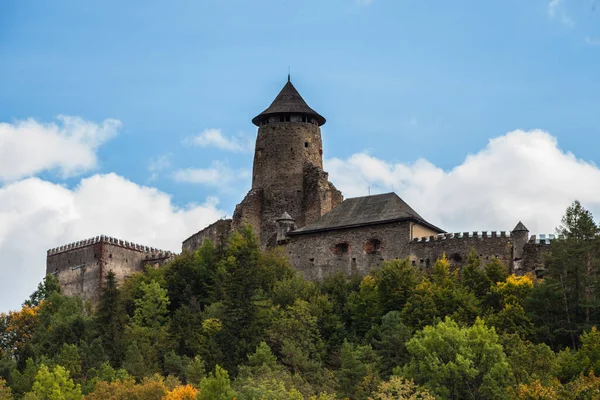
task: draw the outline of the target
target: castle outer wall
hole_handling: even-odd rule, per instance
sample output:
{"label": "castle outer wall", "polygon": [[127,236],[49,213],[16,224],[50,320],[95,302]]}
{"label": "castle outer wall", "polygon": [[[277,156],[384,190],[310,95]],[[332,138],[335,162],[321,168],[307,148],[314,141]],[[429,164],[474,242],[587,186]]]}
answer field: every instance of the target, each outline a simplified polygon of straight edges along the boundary
{"label": "castle outer wall", "polygon": [[167,262],[173,257],[172,253],[108,237],[103,236],[93,238],[48,250],[47,259],[46,274],[55,275],[59,281],[62,293],[68,296],[79,296],[96,304],[99,299],[106,275],[110,271],[115,273],[117,282],[122,282],[125,278],[143,270],[146,265],[157,267]]}
{"label": "castle outer wall", "polygon": [[455,267],[462,267],[472,249],[480,256],[483,266],[495,257],[508,267],[511,272],[520,275],[531,272],[541,277],[544,270],[544,259],[550,248],[548,240],[536,240],[536,236],[523,235],[518,232],[471,232],[442,234],[412,239],[411,234],[418,225],[408,221],[402,222],[296,235],[292,232],[282,244],[293,266],[307,279],[320,280],[337,273],[365,275],[380,267],[383,261],[408,258],[412,265],[425,269],[432,267],[436,260],[445,255]]}

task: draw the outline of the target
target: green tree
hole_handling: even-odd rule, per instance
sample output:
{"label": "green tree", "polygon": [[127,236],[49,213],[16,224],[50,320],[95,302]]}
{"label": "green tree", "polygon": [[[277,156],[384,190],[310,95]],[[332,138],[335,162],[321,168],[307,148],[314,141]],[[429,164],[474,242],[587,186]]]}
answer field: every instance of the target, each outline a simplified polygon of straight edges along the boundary
{"label": "green tree", "polygon": [[231,387],[231,383],[229,377],[228,372],[217,365],[213,374],[212,371],[207,377],[203,378],[200,384],[200,391],[198,397],[199,400],[231,400],[236,396],[236,392]]}
{"label": "green tree", "polygon": [[60,284],[58,279],[55,275],[49,274],[39,283],[36,291],[31,294],[29,299],[24,302],[24,305],[31,306],[37,306],[44,300],[50,297],[51,294],[56,293],[60,293]]}
{"label": "green tree", "polygon": [[96,325],[101,341],[103,348],[106,349],[107,355],[111,363],[115,367],[121,365],[126,348],[124,337],[125,327],[127,322],[127,318],[120,291],[117,286],[116,277],[113,271],[109,271],[106,277],[96,313],[95,318]]}
{"label": "green tree", "polygon": [[478,254],[476,253],[473,247],[467,257],[466,262],[461,272],[461,281],[462,285],[477,296],[477,298],[483,298],[488,293],[491,283],[484,271],[481,264],[481,260]]}
{"label": "green tree", "polygon": [[[127,335],[131,340],[136,342],[148,371],[155,372],[159,370],[159,361],[167,348],[169,317],[167,308],[169,303],[169,299],[167,295],[167,291],[160,286],[158,282],[154,281],[148,284],[142,282],[141,287],[142,297],[135,300],[136,308],[132,319],[126,330]],[[130,371],[135,377],[136,374]]]}
{"label": "green tree", "polygon": [[398,311],[402,309],[412,295],[417,285],[422,279],[421,274],[417,268],[413,267],[407,258],[402,260],[395,260],[383,262],[382,268],[376,275],[378,289],[379,301],[383,314],[393,311]]}
{"label": "green tree", "polygon": [[31,393],[39,400],[79,400],[83,398],[80,386],[74,384],[73,380],[69,377],[69,373],[62,366],[58,365],[51,370],[46,366],[42,364],[36,376]]}
{"label": "green tree", "polygon": [[510,369],[504,352],[494,328],[487,328],[479,317],[473,326],[466,328],[460,328],[450,317],[434,326],[427,326],[422,331],[418,331],[406,345],[412,360],[403,369],[403,376],[414,379],[417,384],[424,385],[437,397],[448,399],[468,398],[475,399],[494,399],[502,396],[506,389]]}
{"label": "green tree", "polygon": [[342,346],[340,358],[341,358],[341,366],[337,374],[340,387],[342,394],[351,399],[363,399],[376,388],[379,382],[379,373],[378,368],[379,362],[379,358],[369,345],[355,345],[346,341]]}
{"label": "green tree", "polygon": [[403,365],[408,361],[408,353],[405,345],[411,337],[411,333],[409,328],[403,324],[400,311],[391,311],[382,317],[381,324],[374,327],[368,335],[368,338],[374,350],[381,360],[381,375],[386,378],[390,376],[394,368],[398,366]]}

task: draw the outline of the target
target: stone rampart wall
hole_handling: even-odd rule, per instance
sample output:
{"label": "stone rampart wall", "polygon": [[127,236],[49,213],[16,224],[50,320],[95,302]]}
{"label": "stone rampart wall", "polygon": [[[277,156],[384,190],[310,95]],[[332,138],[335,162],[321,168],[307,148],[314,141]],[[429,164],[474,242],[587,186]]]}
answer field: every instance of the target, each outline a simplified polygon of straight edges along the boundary
{"label": "stone rampart wall", "polygon": [[198,232],[187,239],[182,244],[182,251],[194,251],[201,247],[205,240],[210,240],[214,245],[219,245],[225,242],[231,233],[232,225],[232,219],[223,219],[217,221]]}

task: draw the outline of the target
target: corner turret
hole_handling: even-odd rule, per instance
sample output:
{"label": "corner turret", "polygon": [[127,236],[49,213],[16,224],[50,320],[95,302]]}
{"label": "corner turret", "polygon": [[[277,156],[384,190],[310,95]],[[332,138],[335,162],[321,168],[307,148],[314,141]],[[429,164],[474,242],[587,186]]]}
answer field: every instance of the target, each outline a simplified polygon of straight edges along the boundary
{"label": "corner turret", "polygon": [[523,256],[524,252],[524,248],[529,239],[529,231],[520,220],[510,234],[513,238],[513,269],[516,274],[520,268],[521,270]]}

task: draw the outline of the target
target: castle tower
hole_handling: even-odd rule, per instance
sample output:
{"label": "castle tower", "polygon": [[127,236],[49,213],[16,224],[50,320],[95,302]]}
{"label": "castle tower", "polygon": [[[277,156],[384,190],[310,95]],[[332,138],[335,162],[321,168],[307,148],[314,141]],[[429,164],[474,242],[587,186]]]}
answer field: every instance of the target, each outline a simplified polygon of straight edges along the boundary
{"label": "castle tower", "polygon": [[522,266],[522,260],[524,256],[524,248],[527,243],[529,239],[529,231],[520,220],[511,233],[513,240],[513,267],[515,274]]}
{"label": "castle tower", "polygon": [[341,193],[328,181],[328,174],[323,171],[321,131],[319,127],[326,122],[325,118],[309,107],[293,85],[288,75],[288,81],[269,107],[257,116],[252,121],[258,128],[253,167],[252,188],[243,201],[236,208],[233,219],[233,229],[237,228],[244,224],[249,224],[259,236],[263,246],[276,245],[277,218],[287,211],[299,227],[314,221],[340,203],[342,199]]}

